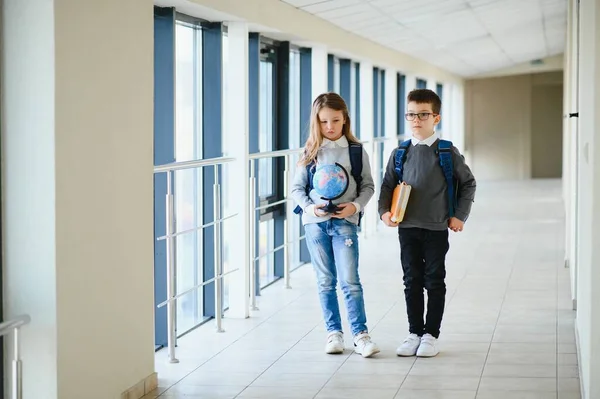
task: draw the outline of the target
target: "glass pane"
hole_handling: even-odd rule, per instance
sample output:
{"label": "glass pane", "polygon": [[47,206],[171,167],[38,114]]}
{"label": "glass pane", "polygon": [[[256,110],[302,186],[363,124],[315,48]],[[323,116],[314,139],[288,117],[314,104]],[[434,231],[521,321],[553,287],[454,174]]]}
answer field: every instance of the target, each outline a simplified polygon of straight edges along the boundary
{"label": "glass pane", "polygon": [[300,54],[292,51],[290,54],[290,70],[289,83],[290,87],[289,96],[289,125],[290,149],[299,148],[300,144],[300,138],[301,134],[300,129],[301,122],[300,121]]}
{"label": "glass pane", "polygon": [[356,89],[356,70],[353,64],[350,69],[350,75],[351,73],[350,82],[350,108],[349,113],[350,111],[351,124],[353,132],[357,132],[358,128],[357,127],[356,106],[357,102]]}
{"label": "glass pane", "polygon": [[[201,84],[202,64],[202,34],[201,29],[178,23],[176,27],[175,112],[176,121],[175,138],[175,162],[194,160],[202,157],[202,88]],[[175,172],[174,180],[175,231],[179,232],[196,228],[202,224],[202,174],[199,168]],[[176,292],[181,293],[203,282],[202,253],[202,230],[179,235],[176,240]],[[177,302],[177,330],[180,335],[203,321],[203,302],[202,288],[182,296]]]}
{"label": "glass pane", "polygon": [[340,74],[340,63],[338,57],[334,58],[334,77],[333,75],[334,83],[333,81],[334,92],[340,94],[341,89],[340,88],[341,81]]}
{"label": "glass pane", "polygon": [[[260,61],[259,98],[259,152],[273,151],[273,63],[266,61]],[[259,186],[259,197],[264,198],[273,195],[273,159],[259,159],[259,172],[258,176]]]}
{"label": "glass pane", "polygon": [[195,125],[194,127],[195,109],[195,94],[194,85],[195,81],[194,58],[194,38],[195,34],[194,29],[178,24],[176,28],[176,109],[175,113],[176,119],[176,152],[175,157],[177,161],[188,161],[194,159],[195,147],[194,142]]}
{"label": "glass pane", "polygon": [[[228,37],[226,33],[223,33],[222,40],[223,65],[222,66],[222,97],[223,101],[222,106],[222,139],[224,140],[226,136],[228,127],[227,120],[228,120],[227,95],[228,63]],[[222,180],[221,188],[222,218],[229,216],[232,212],[231,208],[233,196],[229,187],[226,183],[230,172],[229,163],[219,166]],[[235,234],[228,225],[228,221],[224,221],[221,226],[223,238],[222,242],[223,246],[222,260],[223,262],[223,273],[229,271],[231,267],[230,263],[228,242],[235,242]],[[223,308],[229,308],[229,277],[223,278]],[[225,143],[222,141],[222,148],[226,148]]]}
{"label": "glass pane", "polygon": [[[274,249],[274,219],[261,222],[259,226],[259,256],[264,255]],[[274,254],[272,253],[268,255],[261,257],[259,261],[260,286],[262,287],[275,280],[274,271]]]}

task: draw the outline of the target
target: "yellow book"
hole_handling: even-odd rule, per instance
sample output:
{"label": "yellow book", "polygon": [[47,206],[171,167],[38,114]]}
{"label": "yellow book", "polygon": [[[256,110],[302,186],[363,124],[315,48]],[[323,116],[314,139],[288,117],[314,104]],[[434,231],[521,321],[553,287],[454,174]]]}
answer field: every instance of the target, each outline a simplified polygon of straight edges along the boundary
{"label": "yellow book", "polygon": [[399,223],[403,220],[407,205],[411,190],[411,186],[403,182],[397,185],[393,192],[391,207],[391,221],[395,223]]}

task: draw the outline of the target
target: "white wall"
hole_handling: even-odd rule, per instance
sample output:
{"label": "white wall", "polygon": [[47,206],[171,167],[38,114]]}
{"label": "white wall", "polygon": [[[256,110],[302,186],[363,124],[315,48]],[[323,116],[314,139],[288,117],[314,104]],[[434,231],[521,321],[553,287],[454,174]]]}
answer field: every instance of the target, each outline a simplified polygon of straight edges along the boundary
{"label": "white wall", "polygon": [[597,130],[600,125],[600,61],[600,5],[598,1],[581,1],[580,15],[579,106],[579,129],[578,166],[579,172],[577,230],[578,240],[577,269],[577,327],[581,375],[584,391],[583,399],[600,398],[600,324],[600,292],[597,287],[600,282],[600,270],[597,266],[600,261],[600,210],[597,205],[600,200],[600,160],[596,155],[600,150],[600,138]]}
{"label": "white wall", "polygon": [[[554,177],[560,177],[561,172],[562,140],[561,106],[562,94],[560,90],[545,90],[545,86],[559,86],[562,82],[562,75],[559,71],[539,74],[521,75],[483,79],[469,80],[466,85],[466,135],[469,160],[476,176],[480,180],[519,180],[532,178],[532,164],[535,160],[536,172],[543,166],[554,172]],[[553,146],[557,155],[553,158],[545,158],[541,160],[537,150],[534,146],[544,145]],[[536,132],[546,127],[536,116],[542,114],[555,121],[554,129],[546,132]],[[549,101],[540,102],[533,94],[539,91],[554,95]],[[544,140],[542,144],[534,142],[533,130],[536,130],[535,137]]]}
{"label": "white wall", "polygon": [[117,0],[98,2],[4,0],[2,81],[5,89],[2,103],[4,174],[5,311],[7,318],[22,313],[30,313],[33,321],[23,332],[24,394],[25,398],[96,399],[115,398],[154,372],[153,309],[153,9],[151,1],[122,2]]}

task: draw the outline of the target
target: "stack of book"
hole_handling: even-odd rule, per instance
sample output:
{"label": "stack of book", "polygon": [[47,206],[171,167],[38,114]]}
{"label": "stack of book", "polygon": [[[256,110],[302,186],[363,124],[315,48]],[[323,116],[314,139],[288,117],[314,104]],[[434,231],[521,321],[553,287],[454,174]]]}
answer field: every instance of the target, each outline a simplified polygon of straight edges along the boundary
{"label": "stack of book", "polygon": [[391,221],[395,223],[399,223],[403,220],[407,205],[411,190],[411,186],[402,181],[394,190],[392,198],[391,209]]}

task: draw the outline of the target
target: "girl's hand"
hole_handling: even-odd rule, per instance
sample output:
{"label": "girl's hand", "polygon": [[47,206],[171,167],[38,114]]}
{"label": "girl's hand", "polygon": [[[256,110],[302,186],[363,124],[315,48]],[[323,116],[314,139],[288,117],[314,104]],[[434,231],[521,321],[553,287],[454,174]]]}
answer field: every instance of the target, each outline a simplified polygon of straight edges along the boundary
{"label": "girl's hand", "polygon": [[314,209],[314,213],[316,217],[323,217],[327,215],[328,214],[321,209],[326,205],[324,204],[320,204],[322,205],[315,205]]}
{"label": "girl's hand", "polygon": [[448,222],[449,227],[452,231],[456,232],[460,232],[463,230],[464,226],[464,222],[459,219],[455,217],[451,217]]}
{"label": "girl's hand", "polygon": [[351,203],[345,203],[343,204],[339,204],[338,207],[341,208],[339,211],[331,215],[333,218],[344,219],[356,213],[356,207]]}

